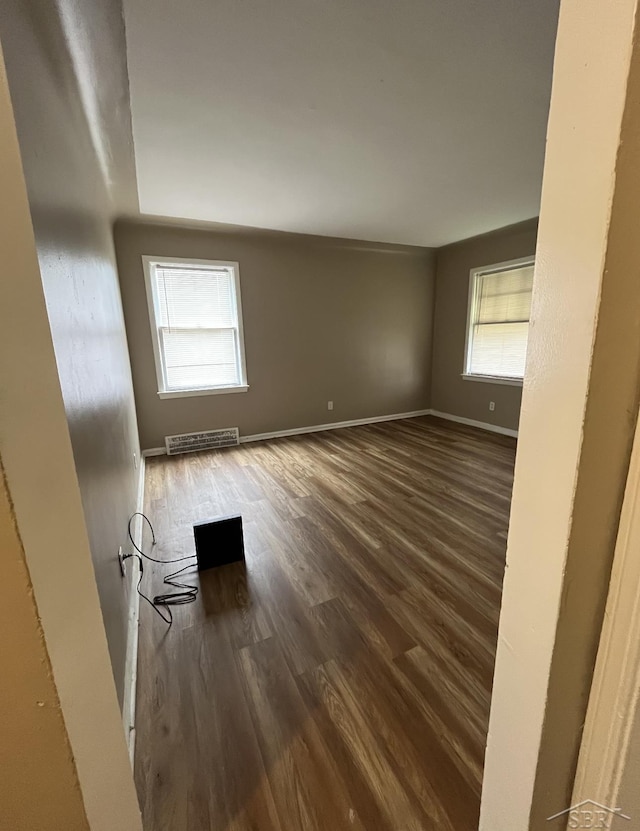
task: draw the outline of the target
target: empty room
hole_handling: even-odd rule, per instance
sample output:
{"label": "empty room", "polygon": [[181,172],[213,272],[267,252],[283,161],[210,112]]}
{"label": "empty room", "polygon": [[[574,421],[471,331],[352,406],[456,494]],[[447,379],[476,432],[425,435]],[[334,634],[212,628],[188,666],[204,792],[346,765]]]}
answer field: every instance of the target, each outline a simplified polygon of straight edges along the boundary
{"label": "empty room", "polygon": [[631,744],[639,699],[631,635],[636,632],[634,550],[640,451],[635,445],[640,373],[636,227],[639,159],[635,106],[640,78],[634,1],[598,5],[595,0],[351,2],[102,0],[6,1],[0,13],[4,284],[1,322],[0,538],[9,555],[5,677],[0,694],[8,719],[0,794],[11,831],[347,831],[536,831],[566,827],[622,827],[637,806]]}
{"label": "empty room", "polygon": [[[152,17],[150,3],[125,4],[134,142],[142,218],[123,218],[115,225],[115,243],[146,481],[140,548],[145,598],[176,595],[177,606],[142,602],[136,708],[136,778],[143,816],[150,829],[250,828],[469,829],[477,827],[531,290],[556,11],[554,2],[502,16],[479,8],[297,6],[189,6]],[[171,50],[191,50],[189,61],[166,61]]]}

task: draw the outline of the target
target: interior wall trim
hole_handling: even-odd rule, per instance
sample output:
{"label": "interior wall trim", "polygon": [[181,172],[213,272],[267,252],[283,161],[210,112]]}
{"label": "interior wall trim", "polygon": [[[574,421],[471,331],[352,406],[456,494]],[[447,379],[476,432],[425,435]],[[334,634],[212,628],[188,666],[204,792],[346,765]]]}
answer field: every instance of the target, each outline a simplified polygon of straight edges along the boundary
{"label": "interior wall trim", "polygon": [[[500,426],[430,409],[345,421],[263,433],[241,436],[240,443],[245,443],[303,434],[376,423],[393,420],[398,420],[430,415],[492,432],[514,437],[518,437],[518,431],[513,429]],[[145,449],[141,454],[144,458],[166,454],[165,446]]]}
{"label": "interior wall trim", "polygon": [[166,455],[166,447],[157,447],[144,450],[141,451],[141,455],[144,459],[155,456]]}
{"label": "interior wall trim", "polygon": [[[137,591],[137,585],[140,573],[140,566],[137,558],[133,557],[124,562],[129,580],[129,604],[123,702],[123,723],[132,770],[134,766],[136,698],[138,654],[140,598]],[[142,513],[144,508],[145,454],[141,453],[136,504],[136,511]],[[136,516],[133,525],[133,537],[138,547],[142,547],[142,517]]]}
{"label": "interior wall trim", "polygon": [[[608,805],[622,805],[624,812],[634,814],[628,794],[635,791],[635,768],[630,750],[640,729],[640,561],[637,555],[640,539],[640,420],[636,429],[617,538],[608,596],[591,689],[573,792],[580,799],[595,799]],[[588,797],[578,796],[589,793]]]}
{"label": "interior wall trim", "polygon": [[431,415],[458,423],[474,427],[492,432],[517,438],[518,434],[518,430],[475,420],[435,410],[429,410]]}
{"label": "interior wall trim", "polygon": [[407,419],[431,414],[431,409],[424,409],[405,413],[393,414],[339,422],[336,422],[286,430],[255,434],[240,437],[240,443],[244,443],[303,434],[344,428],[394,420]]}
{"label": "interior wall trim", "polygon": [[[411,412],[370,417],[366,418],[290,429],[249,435],[240,436],[239,443],[245,443],[295,435],[338,429],[387,421],[405,419],[432,414],[430,408]],[[144,458],[152,456],[163,455],[167,452],[164,447],[157,447],[141,451]]]}

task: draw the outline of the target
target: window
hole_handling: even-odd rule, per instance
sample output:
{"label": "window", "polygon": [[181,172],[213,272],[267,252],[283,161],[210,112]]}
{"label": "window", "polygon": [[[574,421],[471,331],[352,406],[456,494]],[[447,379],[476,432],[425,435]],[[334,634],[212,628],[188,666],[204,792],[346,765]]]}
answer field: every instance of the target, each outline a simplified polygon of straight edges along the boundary
{"label": "window", "polygon": [[534,264],[531,258],[471,270],[470,280],[469,307],[466,356],[463,377],[472,380],[484,380],[516,384],[522,383],[524,373],[530,313]]}
{"label": "window", "polygon": [[237,263],[174,259],[162,260],[144,256],[145,275],[151,322],[159,394],[162,398],[230,392],[247,391],[240,298],[239,271]]}

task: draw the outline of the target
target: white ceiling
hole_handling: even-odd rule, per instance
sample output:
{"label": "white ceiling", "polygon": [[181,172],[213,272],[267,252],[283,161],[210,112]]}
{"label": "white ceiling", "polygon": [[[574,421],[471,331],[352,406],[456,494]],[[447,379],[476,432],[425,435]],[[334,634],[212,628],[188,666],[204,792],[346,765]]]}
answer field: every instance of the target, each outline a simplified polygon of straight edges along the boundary
{"label": "white ceiling", "polygon": [[360,239],[437,246],[532,217],[538,214],[558,0],[181,0],[125,0],[133,120],[140,205],[142,213]]}

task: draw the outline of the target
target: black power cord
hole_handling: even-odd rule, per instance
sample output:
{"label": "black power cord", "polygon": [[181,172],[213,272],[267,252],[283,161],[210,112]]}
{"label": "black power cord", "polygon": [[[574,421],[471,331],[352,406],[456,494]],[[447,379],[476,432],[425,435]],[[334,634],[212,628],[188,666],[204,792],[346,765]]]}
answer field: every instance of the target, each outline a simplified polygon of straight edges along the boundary
{"label": "black power cord", "polygon": [[[167,560],[163,560],[152,557],[146,553],[136,544],[132,534],[132,522],[136,516],[140,516],[147,524],[151,532],[152,540],[152,547],[156,545],[156,538],[152,523],[144,513],[136,512],[130,516],[128,524],[128,532],[129,540],[138,554],[128,554],[123,559],[135,558],[139,561],[140,573],[136,588],[138,595],[146,601],[170,628],[173,621],[173,616],[170,606],[183,605],[196,601],[198,593],[198,587],[181,582],[176,579],[186,571],[194,567],[195,563],[184,566],[172,573],[165,576],[163,580],[164,584],[179,589],[180,591],[156,595],[152,600],[141,591],[141,585],[144,571],[143,566],[143,558],[158,564],[168,564],[196,559],[195,555],[191,555]],[[168,615],[164,614],[159,607],[165,607]]]}

